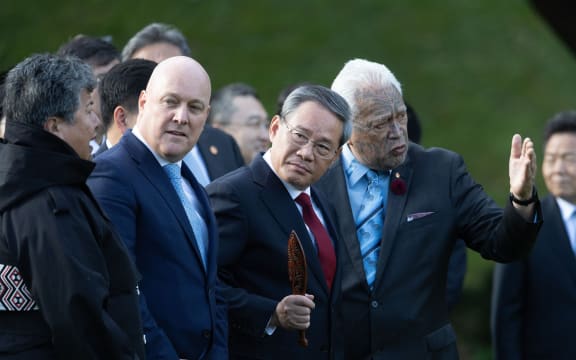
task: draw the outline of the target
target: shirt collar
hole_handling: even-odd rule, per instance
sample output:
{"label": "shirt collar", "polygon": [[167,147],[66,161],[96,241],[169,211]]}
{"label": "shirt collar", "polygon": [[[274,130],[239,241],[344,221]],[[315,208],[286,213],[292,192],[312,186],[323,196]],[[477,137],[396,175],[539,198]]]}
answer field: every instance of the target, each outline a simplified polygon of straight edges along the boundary
{"label": "shirt collar", "polygon": [[[153,155],[158,162],[161,167],[163,167],[166,165],[171,163],[156,153],[149,145],[143,137],[137,126],[135,126],[132,130],[132,132],[137,139],[140,140]],[[174,163],[175,164],[180,168],[181,168],[182,164],[182,159]]]}
{"label": "shirt collar", "polygon": [[346,174],[349,181],[349,185],[353,186],[364,177],[364,176],[370,169],[366,166],[359,162],[354,156],[347,142],[343,147],[341,152],[342,156],[342,164]]}
{"label": "shirt collar", "polygon": [[310,196],[310,187],[309,187],[304,190],[300,190],[296,188],[292,185],[284,181],[278,174],[272,165],[270,150],[267,150],[265,154],[262,156],[264,160],[277,177],[278,177],[290,195],[293,200],[294,200],[303,192]]}
{"label": "shirt collar", "polygon": [[564,221],[568,221],[576,210],[576,205],[569,202],[561,198],[557,197],[556,196],[556,200],[560,210],[562,217]]}

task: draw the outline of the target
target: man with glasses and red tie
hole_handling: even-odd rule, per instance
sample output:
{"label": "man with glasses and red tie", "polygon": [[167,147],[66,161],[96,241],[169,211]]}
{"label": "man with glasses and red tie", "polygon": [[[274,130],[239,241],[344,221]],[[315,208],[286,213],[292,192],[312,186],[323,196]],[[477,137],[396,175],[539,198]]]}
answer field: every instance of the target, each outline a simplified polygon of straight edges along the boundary
{"label": "man with glasses and red tie", "polygon": [[[292,92],[286,100],[281,114],[273,117],[269,129],[271,147],[263,156],[259,156],[249,165],[224,176],[207,186],[207,190],[218,222],[220,241],[218,261],[219,275],[225,284],[224,296],[228,299],[230,329],[229,350],[231,359],[329,359],[333,357],[332,311],[339,296],[340,286],[337,258],[338,239],[335,230],[335,220],[326,206],[327,200],[319,196],[311,185],[321,177],[338,156],[341,145],[345,142],[350,131],[350,110],[344,98],[325,87],[311,85],[301,87]],[[287,242],[292,229],[299,236],[306,257],[308,272],[308,285],[305,295],[292,295],[287,260]],[[296,330],[306,330],[308,347],[297,345],[298,334]]]}

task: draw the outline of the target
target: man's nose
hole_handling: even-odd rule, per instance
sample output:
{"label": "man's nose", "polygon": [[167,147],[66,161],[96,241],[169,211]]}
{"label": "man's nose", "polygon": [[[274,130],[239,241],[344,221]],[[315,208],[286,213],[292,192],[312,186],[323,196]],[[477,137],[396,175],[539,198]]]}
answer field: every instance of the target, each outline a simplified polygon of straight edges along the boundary
{"label": "man's nose", "polygon": [[389,136],[395,138],[401,135],[402,129],[401,125],[396,121],[392,121],[389,126]]}
{"label": "man's nose", "polygon": [[181,124],[187,124],[189,120],[189,111],[187,106],[183,105],[176,110],[176,111],[173,119],[177,122]]}
{"label": "man's nose", "polygon": [[308,160],[312,160],[314,156],[314,145],[312,142],[308,141],[305,145],[301,145],[297,153],[302,159]]}

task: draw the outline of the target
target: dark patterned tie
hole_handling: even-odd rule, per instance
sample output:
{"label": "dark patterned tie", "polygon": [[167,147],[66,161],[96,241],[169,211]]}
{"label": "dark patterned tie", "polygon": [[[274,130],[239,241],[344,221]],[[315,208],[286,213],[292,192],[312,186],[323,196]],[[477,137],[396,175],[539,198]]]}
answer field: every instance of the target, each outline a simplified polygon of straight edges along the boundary
{"label": "dark patterned tie", "polygon": [[329,291],[331,289],[336,269],[336,257],[333,245],[329,235],[327,231],[317,216],[314,210],[309,195],[302,193],[295,199],[297,203],[302,206],[304,221],[314,236],[318,250],[318,255],[322,270],[323,270]]}

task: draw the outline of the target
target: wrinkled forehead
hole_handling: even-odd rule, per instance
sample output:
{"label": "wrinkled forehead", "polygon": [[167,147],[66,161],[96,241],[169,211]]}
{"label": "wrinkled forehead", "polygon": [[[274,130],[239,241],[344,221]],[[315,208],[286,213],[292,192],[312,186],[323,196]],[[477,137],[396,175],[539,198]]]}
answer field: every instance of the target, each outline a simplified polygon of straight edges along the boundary
{"label": "wrinkled forehead", "polygon": [[388,116],[401,112],[406,111],[406,107],[401,94],[394,86],[390,85],[390,86],[375,88],[366,88],[358,89],[355,93],[355,120],[367,119],[368,118]]}

